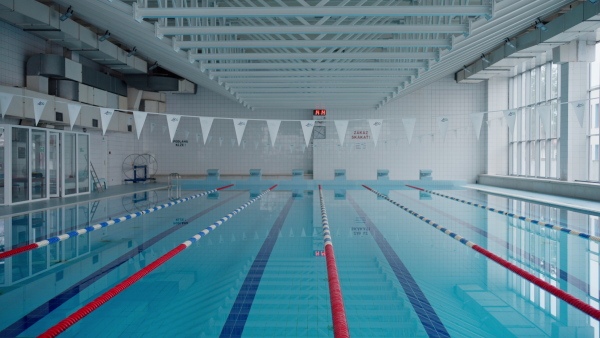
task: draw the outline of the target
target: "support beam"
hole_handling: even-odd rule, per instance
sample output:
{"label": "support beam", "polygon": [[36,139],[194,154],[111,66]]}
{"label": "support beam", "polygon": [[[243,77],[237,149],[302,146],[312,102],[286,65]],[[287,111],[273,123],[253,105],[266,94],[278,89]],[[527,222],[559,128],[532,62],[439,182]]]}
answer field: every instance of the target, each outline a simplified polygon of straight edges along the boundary
{"label": "support beam", "polygon": [[424,24],[420,25],[321,25],[273,26],[207,26],[169,27],[157,26],[157,33],[160,35],[198,35],[221,34],[241,35],[258,34],[370,34],[399,33],[457,33],[466,34],[469,30],[468,25],[462,24],[438,25],[435,24],[431,25]]}
{"label": "support beam", "polygon": [[[298,80],[301,80],[303,76],[305,80],[311,76],[326,76],[332,78],[338,78],[342,79],[345,77],[368,76],[384,76],[389,77],[412,76],[418,76],[417,70],[384,71],[358,70],[351,71],[345,71],[341,72],[331,71],[211,71],[208,75],[221,78],[226,77],[261,77],[265,76],[270,77],[274,76],[295,77],[299,77]],[[223,81],[227,81],[224,78]]]}
{"label": "support beam", "polygon": [[443,17],[450,16],[492,16],[492,6],[465,6],[461,5],[453,6],[444,5],[430,6],[336,6],[314,7],[236,7],[168,8],[141,8],[138,3],[133,3],[133,17],[138,21],[148,18],[187,18],[198,17],[211,18],[234,17],[313,17],[336,16],[357,17],[380,16],[384,17],[431,16]]}
{"label": "support beam", "polygon": [[337,63],[303,63],[297,62],[295,63],[225,63],[203,64],[201,65],[201,69],[205,70],[214,69],[286,69],[359,69],[364,68],[368,69],[389,68],[417,69],[424,68],[428,66],[426,62],[359,62]]}
{"label": "support beam", "polygon": [[279,87],[282,83],[286,84],[291,83],[309,83],[332,84],[339,83],[337,84],[358,83],[397,83],[411,80],[411,76],[400,76],[385,78],[387,77],[357,76],[340,77],[318,76],[313,77],[307,77],[303,78],[295,77],[270,77],[248,78],[237,78],[219,77],[217,82],[224,82],[232,87],[238,84],[250,85],[259,84],[274,84]]}
{"label": "support beam", "polygon": [[400,86],[401,82],[396,80],[392,81],[386,82],[363,82],[361,81],[357,83],[339,82],[332,82],[314,81],[310,82],[306,81],[298,83],[284,83],[286,84],[278,83],[228,83],[229,88],[234,89],[236,92],[248,88],[264,88],[268,90],[270,88],[303,88],[301,87],[317,88],[387,88]]}
{"label": "support beam", "polygon": [[324,95],[340,93],[355,93],[359,95],[365,93],[376,93],[383,95],[394,92],[395,88],[390,86],[382,88],[339,88],[335,87],[331,88],[323,87],[310,88],[312,87],[288,88],[248,88],[235,90],[233,91],[241,96],[256,94],[263,94],[290,93],[298,94],[305,93],[318,93]]}
{"label": "support beam", "polygon": [[188,56],[190,60],[253,60],[296,60],[319,59],[327,60],[336,59],[342,60],[351,59],[404,59],[427,60],[437,59],[440,55],[436,52],[371,52],[341,53],[336,53],[216,53],[214,54],[192,53]]}
{"label": "support beam", "polygon": [[425,47],[448,48],[452,47],[451,39],[417,39],[413,40],[409,39],[402,40],[392,39],[384,40],[246,40],[224,41],[173,41],[173,46],[175,50],[183,49],[206,48],[284,48],[307,47]]}

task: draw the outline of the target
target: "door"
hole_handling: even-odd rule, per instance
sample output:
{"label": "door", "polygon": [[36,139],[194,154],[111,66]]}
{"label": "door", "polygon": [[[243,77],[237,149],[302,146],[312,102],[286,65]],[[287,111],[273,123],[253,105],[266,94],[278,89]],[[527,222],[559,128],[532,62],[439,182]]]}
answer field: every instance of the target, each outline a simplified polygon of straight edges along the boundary
{"label": "door", "polygon": [[60,157],[59,149],[60,149],[59,145],[60,137],[59,133],[54,132],[50,132],[49,135],[48,158],[47,162],[49,175],[49,197],[60,197],[60,164],[59,155]]}

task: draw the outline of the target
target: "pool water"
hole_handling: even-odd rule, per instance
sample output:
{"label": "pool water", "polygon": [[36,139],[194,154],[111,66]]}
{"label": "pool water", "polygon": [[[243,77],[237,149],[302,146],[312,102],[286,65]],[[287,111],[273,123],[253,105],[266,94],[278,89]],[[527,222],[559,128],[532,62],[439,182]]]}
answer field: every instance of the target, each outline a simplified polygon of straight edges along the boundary
{"label": "pool water", "polygon": [[[294,192],[275,189],[61,334],[68,337],[333,337],[318,191]],[[598,337],[598,322],[366,189],[339,192],[323,190],[350,333],[354,337],[418,337],[563,336]],[[249,191],[225,190],[55,244],[3,260],[0,269],[0,336],[32,337],[40,334],[140,269],[251,199]],[[598,244],[591,241],[416,190],[390,190],[388,197],[466,238],[597,308],[599,295]],[[0,219],[1,237],[6,250],[69,231],[168,202],[167,191],[156,191]],[[596,235],[599,231],[598,215],[584,213],[466,190],[447,190],[438,192]],[[198,193],[184,190],[184,197]]]}

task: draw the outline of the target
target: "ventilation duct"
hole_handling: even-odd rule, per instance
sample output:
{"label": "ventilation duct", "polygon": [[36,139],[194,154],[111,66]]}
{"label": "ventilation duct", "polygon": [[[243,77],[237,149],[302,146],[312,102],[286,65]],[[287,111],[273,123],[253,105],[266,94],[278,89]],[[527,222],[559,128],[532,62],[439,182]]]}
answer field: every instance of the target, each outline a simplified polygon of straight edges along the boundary
{"label": "ventilation duct", "polygon": [[137,89],[145,91],[176,93],[194,94],[196,89],[194,84],[187,80],[164,76],[146,75],[131,75],[126,77],[128,85]]}

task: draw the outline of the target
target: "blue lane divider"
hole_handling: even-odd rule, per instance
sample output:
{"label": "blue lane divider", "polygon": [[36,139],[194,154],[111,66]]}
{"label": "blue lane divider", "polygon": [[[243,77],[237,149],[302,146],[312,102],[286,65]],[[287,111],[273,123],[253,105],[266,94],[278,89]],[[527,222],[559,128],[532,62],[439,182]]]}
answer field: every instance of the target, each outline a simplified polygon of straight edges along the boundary
{"label": "blue lane divider", "polygon": [[591,235],[564,227],[559,226],[555,225],[542,221],[530,218],[505,211],[479,204],[456,198],[451,196],[445,195],[431,191],[408,185],[406,186],[422,191],[443,197],[449,199],[462,203],[483,209],[493,212],[529,222],[533,224],[539,225],[555,230],[595,241],[600,242],[600,237]]}

